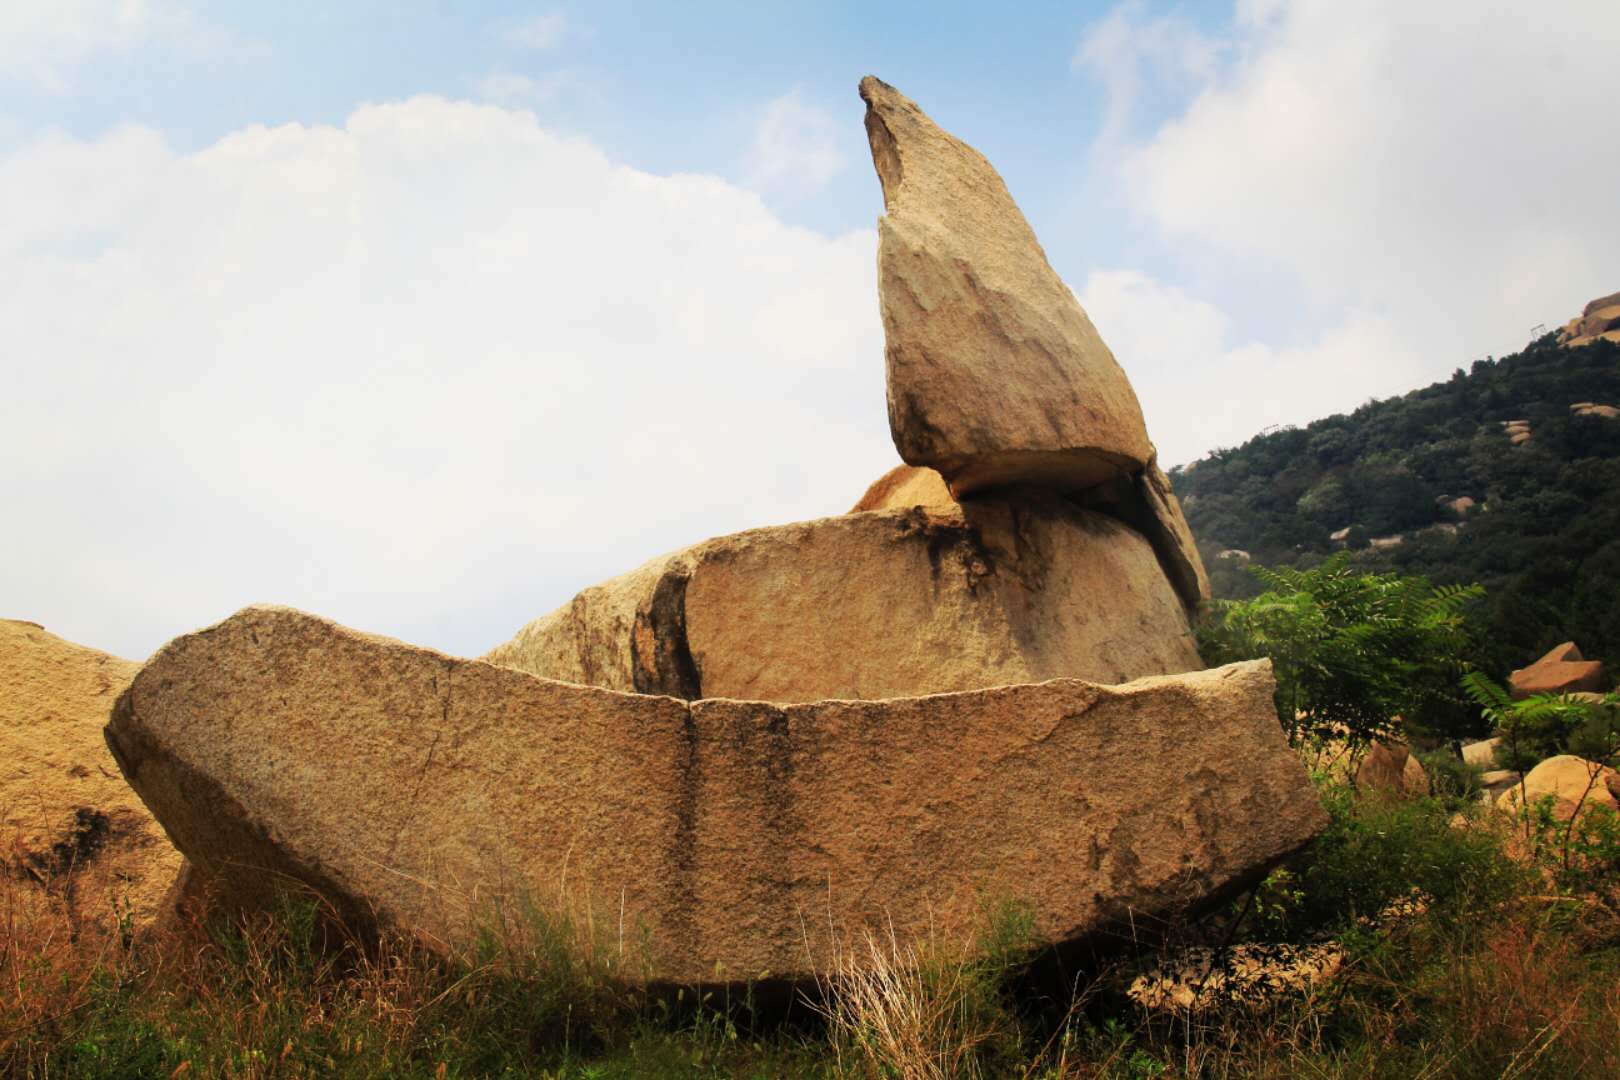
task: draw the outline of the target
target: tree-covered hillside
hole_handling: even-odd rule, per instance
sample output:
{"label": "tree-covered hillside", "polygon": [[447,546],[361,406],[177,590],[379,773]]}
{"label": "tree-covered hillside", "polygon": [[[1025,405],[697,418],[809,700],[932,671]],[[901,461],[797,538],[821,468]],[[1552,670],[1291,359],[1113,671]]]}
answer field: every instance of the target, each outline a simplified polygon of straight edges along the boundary
{"label": "tree-covered hillside", "polygon": [[[1345,546],[1370,569],[1426,576],[1438,584],[1478,582],[1488,590],[1475,613],[1485,669],[1499,676],[1564,640],[1575,639],[1587,655],[1620,665],[1620,418],[1570,408],[1578,404],[1620,405],[1620,346],[1603,340],[1581,348],[1560,348],[1549,333],[1516,355],[1477,362],[1445,382],[1299,427],[1270,431],[1171,474],[1219,597],[1245,597],[1260,590],[1238,556],[1220,554],[1235,549],[1264,565],[1311,566]],[[1504,424],[1527,420],[1531,437],[1516,445]]]}

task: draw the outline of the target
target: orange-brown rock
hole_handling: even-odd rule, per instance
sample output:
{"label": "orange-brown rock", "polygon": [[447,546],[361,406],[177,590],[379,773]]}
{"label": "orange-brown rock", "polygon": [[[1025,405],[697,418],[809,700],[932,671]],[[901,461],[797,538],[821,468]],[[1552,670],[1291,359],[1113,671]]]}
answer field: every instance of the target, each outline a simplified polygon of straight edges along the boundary
{"label": "orange-brown rock", "polygon": [[164,898],[177,876],[181,859],[116,767],[101,734],[113,704],[141,665],[63,640],[31,622],[0,619],[0,851],[0,871],[59,896],[76,924],[109,926],[126,915],[138,926],[149,924],[164,911]]}
{"label": "orange-brown rock", "polygon": [[879,296],[885,334],[889,417],[894,442],[905,463],[939,469],[958,497],[985,488],[1024,484],[1079,490],[1147,467],[1153,456],[1138,400],[1125,375],[1068,287],[1060,280],[999,175],[981,154],[944,131],[896,89],[869,75],[860,84],[874,164],[883,190],[885,213],[879,222]]}
{"label": "orange-brown rock", "polygon": [[724,700],[689,702],[560,683],[367,635],[289,609],[249,608],[218,625],[172,641],[142,670],[115,709],[106,734],[121,767],[223,904],[257,907],[294,882],[314,887],[361,926],[374,919],[443,943],[463,940],[494,903],[514,892],[599,906],[607,925],[621,926],[647,977],[694,984],[827,971],[840,935],[890,925],[902,943],[978,915],[987,896],[1027,902],[1039,938],[1055,943],[1186,910],[1258,875],[1319,830],[1326,817],[1276,721],[1269,663],[1262,661],[1109,687],[1069,680],[919,698],[782,705]]}
{"label": "orange-brown rock", "polygon": [[1620,292],[1589,301],[1584,307],[1581,315],[1570,321],[1559,333],[1559,342],[1571,346],[1582,346],[1600,339],[1620,341]]}
{"label": "orange-brown rock", "polygon": [[1355,778],[1356,787],[1365,790],[1374,789],[1405,796],[1424,795],[1429,794],[1429,783],[1426,771],[1407,745],[1396,741],[1374,742],[1359,763]]}
{"label": "orange-brown rock", "polygon": [[1524,775],[1522,785],[1514,784],[1506,789],[1495,804],[1502,810],[1516,811],[1527,802],[1533,808],[1545,797],[1553,798],[1553,815],[1557,820],[1568,821],[1578,813],[1599,807],[1612,811],[1620,810],[1620,801],[1614,792],[1620,788],[1620,776],[1614,769],[1568,754],[1547,758]]}
{"label": "orange-brown rock", "polygon": [[849,512],[858,513],[870,511],[921,507],[937,513],[953,514],[961,512],[958,500],[952,495],[942,475],[935,469],[901,464],[891,469],[871,485]]}
{"label": "orange-brown rock", "polygon": [[1496,752],[1502,741],[1500,736],[1463,745],[1461,752],[1463,761],[1467,764],[1490,770],[1496,769]]}
{"label": "orange-brown rock", "polygon": [[1013,501],[973,498],[946,515],[919,508],[876,511],[760,529],[706,541],[582,592],[568,604],[534,621],[484,659],[546,677],[612,689],[677,696],[790,701],[899,697],[1067,677],[1110,683],[1201,668],[1185,611],[1147,540],[1114,518],[1038,492]]}
{"label": "orange-brown rock", "polygon": [[1602,691],[1605,687],[1603,666],[1600,661],[1585,661],[1573,642],[1566,642],[1552,650],[1529,666],[1513,671],[1509,678],[1510,692],[1515,699],[1524,699],[1538,693],[1555,693],[1585,691]]}

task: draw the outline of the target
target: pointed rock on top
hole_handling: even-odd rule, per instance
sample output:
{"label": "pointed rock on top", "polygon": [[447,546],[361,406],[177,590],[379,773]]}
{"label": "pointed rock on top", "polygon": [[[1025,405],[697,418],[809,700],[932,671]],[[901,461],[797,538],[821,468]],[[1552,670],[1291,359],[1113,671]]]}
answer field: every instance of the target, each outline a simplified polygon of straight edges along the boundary
{"label": "pointed rock on top", "polygon": [[879,295],[886,340],[888,403],[892,437],[905,463],[939,469],[957,496],[988,488],[1023,483],[1076,491],[1146,467],[1154,453],[1137,399],[1123,371],[1067,286],[1057,275],[1000,177],[984,156],[938,127],[910,99],[870,75],[859,84],[873,158],[887,210],[879,224]]}

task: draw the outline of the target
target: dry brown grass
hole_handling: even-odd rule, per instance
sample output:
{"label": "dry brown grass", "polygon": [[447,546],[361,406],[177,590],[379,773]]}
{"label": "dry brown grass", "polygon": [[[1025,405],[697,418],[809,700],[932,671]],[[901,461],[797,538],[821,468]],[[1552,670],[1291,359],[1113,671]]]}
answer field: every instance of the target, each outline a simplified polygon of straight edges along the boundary
{"label": "dry brown grass", "polygon": [[1010,1019],[994,1002],[995,987],[986,985],[987,975],[971,963],[971,943],[947,940],[936,934],[917,945],[898,942],[892,926],[881,932],[866,931],[839,956],[825,988],[822,1009],[830,1027],[830,1041],[841,1072],[876,1077],[895,1077],[899,1080],[948,1080],[983,1076],[981,1055],[994,1041],[1011,1036]]}

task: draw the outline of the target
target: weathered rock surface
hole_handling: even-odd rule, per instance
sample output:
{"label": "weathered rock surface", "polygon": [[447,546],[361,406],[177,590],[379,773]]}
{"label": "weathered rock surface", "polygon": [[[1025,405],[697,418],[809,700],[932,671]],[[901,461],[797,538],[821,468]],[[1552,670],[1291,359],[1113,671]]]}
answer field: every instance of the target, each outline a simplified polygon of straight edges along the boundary
{"label": "weathered rock surface", "polygon": [[1531,665],[1511,672],[1509,679],[1510,692],[1515,699],[1523,699],[1538,693],[1552,693],[1586,691],[1600,691],[1605,688],[1603,664],[1599,661],[1585,661],[1574,642],[1567,642],[1550,651]]}
{"label": "weathered rock surface", "polygon": [[1481,777],[1481,801],[1493,803],[1509,789],[1519,784],[1523,776],[1517,771],[1492,768],[1482,772]]}
{"label": "weathered rock surface", "polygon": [[920,507],[939,513],[954,514],[960,511],[959,502],[952,494],[942,475],[935,469],[901,464],[891,469],[871,485],[849,512],[853,514],[871,511]]}
{"label": "weathered rock surface", "polygon": [[1107,515],[1075,507],[1061,498],[1030,496],[1014,502],[975,498],[947,515],[916,508],[870,512],[750,531],[706,541],[580,593],[568,604],[532,622],[484,659],[540,676],[611,689],[676,696],[788,701],[898,697],[1064,678],[1110,683],[1201,668],[1184,609],[1146,539]]}
{"label": "weathered rock surface", "polygon": [[0,839],[0,870],[58,896],[76,921],[111,924],[126,911],[137,926],[152,923],[165,909],[164,900],[178,873],[181,859],[118,770],[101,734],[114,702],[141,665],[63,640],[31,622],[0,620]]}
{"label": "weathered rock surface", "polygon": [[631,944],[644,940],[645,976],[690,984],[826,971],[834,940],[863,926],[892,926],[902,942],[977,915],[987,895],[1027,901],[1039,936],[1055,943],[1190,906],[1252,878],[1321,829],[1326,817],[1276,721],[1266,661],[1106,687],[1068,680],[903,700],[779,705],[630,695],[551,681],[358,633],[286,608],[248,608],[222,623],[171,642],[142,670],[115,709],[106,734],[122,769],[223,903],[254,907],[298,881],[318,889],[353,919],[403,927],[438,942],[462,941],[491,903],[512,892],[598,904]]}
{"label": "weathered rock surface", "polygon": [[1124,373],[1067,286],[1058,277],[997,172],[981,154],[936,126],[912,101],[870,75],[860,83],[873,159],[882,186],[886,212],[879,224],[879,294],[885,332],[890,427],[903,461],[940,470],[957,496],[1014,483],[1080,490],[1147,466],[1153,455],[1138,401]]}
{"label": "weathered rock surface", "polygon": [[[1143,470],[1074,495],[1079,505],[1099,510],[1125,522],[1150,542],[1165,574],[1189,608],[1210,597],[1209,580],[1190,530],[1169,480],[1155,461]],[[961,514],[961,506],[937,470],[901,464],[872,484],[850,512],[921,507],[935,514]]]}
{"label": "weathered rock surface", "polygon": [[1096,486],[1076,496],[1082,505],[1101,510],[1125,522],[1149,540],[1166,574],[1186,605],[1194,607],[1211,596],[1207,573],[1170,481],[1154,460],[1139,472]]}
{"label": "weathered rock surface", "polygon": [[1488,770],[1496,769],[1496,751],[1501,742],[1500,736],[1464,745],[1461,752],[1464,763]]}
{"label": "weathered rock surface", "polygon": [[1396,741],[1380,741],[1372,744],[1360,761],[1355,778],[1356,786],[1363,789],[1376,789],[1403,796],[1428,795],[1429,783],[1426,771],[1407,745]]}
{"label": "weathered rock surface", "polygon": [[1620,800],[1616,793],[1620,788],[1620,776],[1614,769],[1571,755],[1559,755],[1542,761],[1524,775],[1522,786],[1517,784],[1508,787],[1497,802],[1498,808],[1516,812],[1526,801],[1533,807],[1546,796],[1553,796],[1553,813],[1556,820],[1565,821],[1592,808],[1602,807],[1611,811],[1620,810]]}

